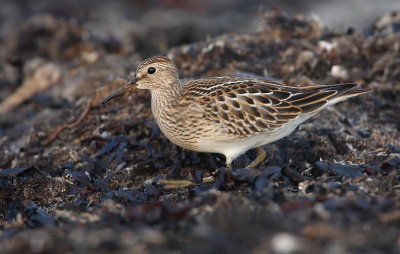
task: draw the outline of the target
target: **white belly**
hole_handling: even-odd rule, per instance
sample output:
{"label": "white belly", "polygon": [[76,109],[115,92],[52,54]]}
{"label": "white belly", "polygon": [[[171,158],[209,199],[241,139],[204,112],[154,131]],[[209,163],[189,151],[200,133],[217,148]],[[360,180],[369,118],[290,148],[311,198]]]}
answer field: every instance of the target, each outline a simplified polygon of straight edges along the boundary
{"label": "white belly", "polygon": [[242,154],[251,149],[273,142],[282,138],[288,135],[294,131],[296,127],[307,119],[315,114],[311,114],[309,115],[304,115],[296,119],[285,126],[266,133],[258,134],[253,136],[242,138],[238,138],[230,140],[225,141],[214,139],[205,139],[199,140],[197,144],[198,148],[197,151],[203,152],[216,153],[220,153],[226,156],[227,163],[229,163]]}

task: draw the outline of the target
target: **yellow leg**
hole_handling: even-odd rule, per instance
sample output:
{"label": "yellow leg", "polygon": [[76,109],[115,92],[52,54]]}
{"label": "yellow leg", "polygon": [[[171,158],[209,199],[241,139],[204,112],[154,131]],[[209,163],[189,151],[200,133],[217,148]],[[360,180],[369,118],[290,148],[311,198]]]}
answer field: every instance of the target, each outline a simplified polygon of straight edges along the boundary
{"label": "yellow leg", "polygon": [[[176,180],[160,179],[160,180],[156,182],[163,185],[165,185],[164,188],[167,189],[174,189],[190,187],[198,185],[194,182],[187,180]],[[213,176],[211,176],[203,178],[203,182],[206,183],[212,182],[215,180]]]}
{"label": "yellow leg", "polygon": [[266,156],[266,152],[260,147],[258,147],[256,148],[257,152],[257,156],[255,160],[250,163],[250,164],[246,166],[246,169],[250,169],[256,166],[264,160]]}
{"label": "yellow leg", "polygon": [[228,171],[232,171],[232,163],[230,162],[228,163],[227,164],[227,169]]}

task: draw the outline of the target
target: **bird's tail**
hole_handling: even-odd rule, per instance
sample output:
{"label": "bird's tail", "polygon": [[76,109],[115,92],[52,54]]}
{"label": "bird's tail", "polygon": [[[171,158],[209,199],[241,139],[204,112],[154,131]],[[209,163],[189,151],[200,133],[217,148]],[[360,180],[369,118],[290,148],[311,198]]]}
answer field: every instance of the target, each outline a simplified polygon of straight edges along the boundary
{"label": "bird's tail", "polygon": [[339,102],[347,99],[351,97],[357,96],[363,94],[371,92],[359,88],[358,89],[359,85],[355,83],[347,83],[345,84],[339,84],[323,86],[321,88],[322,91],[336,91],[336,93],[331,96],[331,97],[327,99],[328,103],[328,104],[332,105]]}
{"label": "bird's tail", "polygon": [[359,95],[368,92],[357,88],[359,84],[352,83],[348,83],[346,84],[340,84],[320,86],[312,86],[303,88],[302,92],[294,95],[288,99],[291,104],[300,108],[303,113],[313,113],[317,112],[325,107],[347,99],[351,97]]}

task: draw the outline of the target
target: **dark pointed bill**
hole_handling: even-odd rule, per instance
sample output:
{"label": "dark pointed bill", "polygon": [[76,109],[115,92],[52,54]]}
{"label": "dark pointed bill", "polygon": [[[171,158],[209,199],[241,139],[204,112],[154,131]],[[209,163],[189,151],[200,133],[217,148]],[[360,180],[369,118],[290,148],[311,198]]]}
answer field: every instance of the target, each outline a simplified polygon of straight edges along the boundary
{"label": "dark pointed bill", "polygon": [[113,92],[108,96],[101,101],[102,104],[104,104],[115,98],[123,95],[129,91],[135,90],[136,88],[136,73],[133,78],[131,80],[121,87]]}

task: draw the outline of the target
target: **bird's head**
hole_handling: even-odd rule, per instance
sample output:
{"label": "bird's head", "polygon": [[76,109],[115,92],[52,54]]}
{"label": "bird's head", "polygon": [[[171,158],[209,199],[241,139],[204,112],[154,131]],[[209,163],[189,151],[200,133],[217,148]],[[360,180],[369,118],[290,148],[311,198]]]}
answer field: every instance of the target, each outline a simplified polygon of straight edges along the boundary
{"label": "bird's head", "polygon": [[178,88],[173,86],[180,86],[178,72],[175,64],[172,60],[167,57],[163,56],[157,56],[155,57],[147,58],[138,66],[131,80],[102,100],[103,104],[117,97],[121,96],[130,91],[137,89],[147,89],[153,92],[168,92]]}

